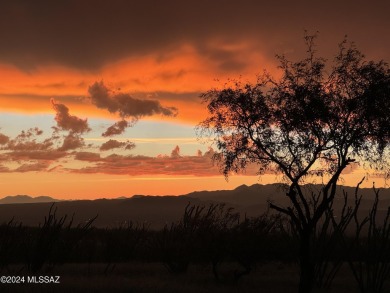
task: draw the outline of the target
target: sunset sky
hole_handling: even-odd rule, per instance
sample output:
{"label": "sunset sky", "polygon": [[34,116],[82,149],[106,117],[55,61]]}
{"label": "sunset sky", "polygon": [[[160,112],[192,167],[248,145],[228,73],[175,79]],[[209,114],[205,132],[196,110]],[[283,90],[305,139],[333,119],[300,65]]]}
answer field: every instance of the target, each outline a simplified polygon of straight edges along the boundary
{"label": "sunset sky", "polygon": [[[274,175],[255,176],[254,169],[244,174],[231,176],[228,183],[210,159],[216,147],[207,142],[198,141],[194,127],[207,117],[207,112],[199,97],[201,93],[215,87],[222,87],[230,79],[253,81],[265,70],[278,76],[276,54],[284,54],[291,60],[304,56],[303,36],[306,29],[310,34],[318,31],[318,53],[331,61],[345,35],[370,59],[390,61],[389,17],[390,5],[388,1],[209,1],[75,1],[27,1],[1,1],[0,9],[0,197],[19,194],[46,195],[66,199],[129,196],[136,194],[182,194],[196,190],[232,189],[242,184],[267,183],[281,180]],[[346,172],[343,183],[347,185],[355,185],[365,172],[357,168]],[[374,178],[364,184],[371,187]],[[384,183],[375,177],[377,185]]]}

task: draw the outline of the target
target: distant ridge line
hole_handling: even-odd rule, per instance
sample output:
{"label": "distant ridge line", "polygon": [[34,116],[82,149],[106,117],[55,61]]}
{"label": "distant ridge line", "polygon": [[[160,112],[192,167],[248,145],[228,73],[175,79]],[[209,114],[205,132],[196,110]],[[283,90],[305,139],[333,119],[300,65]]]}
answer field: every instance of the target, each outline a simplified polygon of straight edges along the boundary
{"label": "distant ridge line", "polygon": [[[273,183],[271,184],[259,184],[247,185],[243,184],[231,190],[214,190],[210,191],[206,190],[200,191],[194,191],[183,195],[173,196],[174,197],[185,197],[198,198],[203,200],[222,201],[241,205],[252,204],[255,202],[266,202],[268,198],[272,197],[272,199],[276,200],[281,198],[285,199],[285,192],[282,187],[288,185],[281,183]],[[19,204],[42,203],[73,201],[93,201],[106,199],[108,198],[99,198],[90,200],[86,199],[65,199],[67,200],[58,199],[48,196],[40,196],[34,197],[27,195],[16,195],[14,196],[7,196],[1,199],[0,200],[0,204]],[[115,198],[111,198],[108,200],[124,200],[156,197],[168,197],[173,195],[149,195],[135,194],[129,197],[123,196]],[[338,187],[341,191],[343,189],[349,193],[353,193],[355,191],[355,187],[339,185]],[[390,197],[390,188],[377,188],[384,191],[381,192],[381,198]],[[318,184],[307,184],[302,187],[316,190],[320,189],[322,185]],[[370,193],[371,187],[368,187],[359,189],[363,194]]]}
{"label": "distant ridge line", "polygon": [[0,204],[16,204],[35,203],[40,203],[55,202],[59,202],[63,200],[56,199],[49,196],[40,196],[34,197],[27,195],[16,195],[14,196],[7,196],[1,199],[0,200]]}

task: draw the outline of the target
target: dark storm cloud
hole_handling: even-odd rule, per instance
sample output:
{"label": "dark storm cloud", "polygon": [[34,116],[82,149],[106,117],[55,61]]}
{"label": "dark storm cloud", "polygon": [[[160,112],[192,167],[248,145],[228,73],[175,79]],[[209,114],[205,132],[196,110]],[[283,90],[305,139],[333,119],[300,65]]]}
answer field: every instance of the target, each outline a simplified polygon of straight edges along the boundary
{"label": "dark storm cloud", "polygon": [[51,99],[51,101],[53,108],[56,112],[55,121],[57,122],[57,126],[62,130],[67,130],[72,132],[73,133],[82,133],[87,132],[91,130],[88,125],[87,119],[83,119],[79,118],[76,116],[70,115],[69,110],[69,108],[63,104],[58,103],[53,99]]}
{"label": "dark storm cloud", "polygon": [[85,146],[85,143],[83,138],[78,134],[70,132],[65,138],[64,138],[62,146],[57,150],[61,151],[65,151],[77,149],[82,147]]}
{"label": "dark storm cloud", "polygon": [[125,120],[122,120],[115,123],[109,127],[107,129],[102,135],[104,137],[108,137],[110,136],[122,134],[126,129],[129,125],[129,122]]}
{"label": "dark storm cloud", "polygon": [[81,69],[94,70],[112,61],[131,56],[138,56],[151,53],[158,53],[161,58],[175,50],[179,44],[191,44],[207,57],[217,59],[221,69],[239,69],[246,64],[229,53],[207,44],[216,39],[222,42],[233,43],[240,41],[249,41],[257,43],[257,47],[271,56],[294,48],[304,29],[319,30],[325,39],[324,47],[330,48],[347,33],[366,52],[388,60],[390,40],[387,36],[390,20],[388,13],[390,6],[390,1],[317,1],[313,2],[295,1],[218,0],[214,1],[199,0],[135,1],[116,0],[110,1],[95,0],[75,1],[54,1],[50,0],[34,1],[2,1],[0,5],[0,38],[2,42],[0,49],[0,62],[12,64],[27,70],[46,64],[60,64]]}
{"label": "dark storm cloud", "polygon": [[9,137],[1,133],[0,134],[0,145],[4,145],[4,144],[8,143],[9,139]]}
{"label": "dark storm cloud", "polygon": [[160,114],[166,116],[176,116],[177,112],[177,109],[173,107],[165,107],[161,105],[159,101],[148,99],[137,99],[126,93],[117,92],[117,93],[112,91],[101,82],[96,82],[88,88],[88,92],[92,103],[99,108],[108,110],[111,113],[117,113],[122,118],[132,118],[137,119],[146,116],[151,116],[155,114]]}

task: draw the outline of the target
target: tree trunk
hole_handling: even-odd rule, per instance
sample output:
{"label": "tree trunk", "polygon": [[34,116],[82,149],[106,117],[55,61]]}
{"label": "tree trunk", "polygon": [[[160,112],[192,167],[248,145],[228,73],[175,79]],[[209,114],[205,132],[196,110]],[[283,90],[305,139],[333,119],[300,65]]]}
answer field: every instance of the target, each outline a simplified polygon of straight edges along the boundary
{"label": "tree trunk", "polygon": [[314,282],[314,266],[311,254],[311,232],[307,231],[301,233],[300,244],[299,260],[300,264],[300,274],[299,293],[308,293],[312,291]]}

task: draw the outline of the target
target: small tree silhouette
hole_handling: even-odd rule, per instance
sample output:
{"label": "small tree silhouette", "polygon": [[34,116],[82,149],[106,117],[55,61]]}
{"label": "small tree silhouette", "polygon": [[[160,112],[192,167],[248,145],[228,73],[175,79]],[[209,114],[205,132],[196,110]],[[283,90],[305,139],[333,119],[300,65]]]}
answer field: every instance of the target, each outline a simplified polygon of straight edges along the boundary
{"label": "small tree silhouette", "polygon": [[[388,172],[390,134],[390,69],[385,62],[366,61],[363,54],[352,45],[348,46],[346,41],[341,43],[332,67],[326,69],[326,59],[316,56],[314,36],[306,36],[307,57],[297,62],[291,62],[283,56],[278,56],[282,76],[278,81],[265,72],[255,84],[242,84],[238,82],[223,89],[213,89],[201,95],[207,105],[209,117],[199,124],[198,130],[201,137],[209,137],[216,145],[219,151],[214,156],[214,160],[220,163],[221,170],[227,178],[232,171],[237,172],[244,169],[250,164],[257,164],[260,174],[269,171],[282,174],[289,186],[286,191],[291,206],[282,206],[272,203],[270,207],[289,217],[294,224],[299,236],[300,283],[299,292],[311,292],[314,282],[314,260],[312,256],[312,244],[318,222],[331,205],[336,194],[336,187],[340,177],[346,167],[357,161],[379,171]],[[311,205],[311,197],[303,192],[302,185],[315,176],[320,176],[324,183],[316,205]]]}

